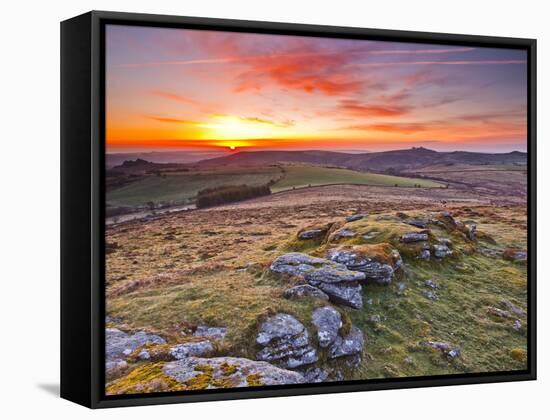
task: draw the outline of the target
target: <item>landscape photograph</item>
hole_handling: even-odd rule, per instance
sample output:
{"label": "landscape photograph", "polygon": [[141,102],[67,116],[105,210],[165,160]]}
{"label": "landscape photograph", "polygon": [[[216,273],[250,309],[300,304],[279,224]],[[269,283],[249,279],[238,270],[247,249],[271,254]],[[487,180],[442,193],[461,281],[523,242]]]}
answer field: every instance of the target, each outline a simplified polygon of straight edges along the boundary
{"label": "landscape photograph", "polygon": [[108,24],[105,33],[105,395],[124,395],[273,386],[520,371],[528,368],[527,183],[527,58],[525,50]]}

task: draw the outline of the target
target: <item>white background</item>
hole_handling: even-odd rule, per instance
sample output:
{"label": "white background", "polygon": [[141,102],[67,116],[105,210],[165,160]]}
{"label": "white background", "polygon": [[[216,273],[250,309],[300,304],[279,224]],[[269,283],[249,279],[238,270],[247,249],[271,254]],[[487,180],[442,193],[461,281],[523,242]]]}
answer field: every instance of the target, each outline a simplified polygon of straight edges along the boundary
{"label": "white background", "polygon": [[[515,419],[548,415],[548,400],[550,396],[548,331],[549,303],[548,269],[545,262],[549,232],[547,186],[550,181],[550,173],[543,163],[550,158],[547,142],[550,112],[548,91],[550,28],[545,1],[467,0],[456,1],[390,0],[369,1],[233,0],[168,1],[162,0],[34,2],[13,0],[2,4],[0,72],[2,115],[0,166],[1,193],[0,220],[0,326],[0,416],[6,419],[21,418],[123,418],[249,419],[293,418],[321,419],[350,418],[453,419],[484,418]],[[539,224],[538,328],[539,381],[532,382],[483,385],[251,400],[91,411],[57,398],[59,375],[59,30],[59,22],[92,9],[137,12],[395,29],[538,38],[538,100]]]}

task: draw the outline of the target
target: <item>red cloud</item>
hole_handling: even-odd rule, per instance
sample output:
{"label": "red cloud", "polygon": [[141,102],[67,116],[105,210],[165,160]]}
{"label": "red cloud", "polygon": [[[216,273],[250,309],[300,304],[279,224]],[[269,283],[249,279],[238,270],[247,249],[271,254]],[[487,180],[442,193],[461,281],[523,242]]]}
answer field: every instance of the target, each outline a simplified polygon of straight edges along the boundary
{"label": "red cloud", "polygon": [[239,92],[251,90],[260,90],[271,82],[285,89],[301,91],[309,93],[314,92],[320,92],[329,96],[352,94],[359,92],[365,84],[365,80],[356,79],[351,71],[347,71],[346,67],[350,58],[345,52],[324,52],[302,47],[299,51],[281,54],[276,53],[271,56],[260,56],[243,62],[250,68],[239,75],[234,91]]}

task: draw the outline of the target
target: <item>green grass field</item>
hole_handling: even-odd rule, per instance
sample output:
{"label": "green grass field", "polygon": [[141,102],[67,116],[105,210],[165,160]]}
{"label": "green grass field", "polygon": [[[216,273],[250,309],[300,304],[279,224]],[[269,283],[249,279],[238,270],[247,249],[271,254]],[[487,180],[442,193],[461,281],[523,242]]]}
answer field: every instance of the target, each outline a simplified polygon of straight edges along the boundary
{"label": "green grass field", "polygon": [[247,168],[236,168],[208,171],[169,173],[162,176],[152,175],[140,179],[131,183],[107,192],[107,203],[111,206],[121,206],[134,207],[143,206],[150,202],[177,205],[192,204],[199,190],[227,185],[244,185],[255,186],[264,185],[270,182],[275,182],[271,187],[272,192],[279,192],[296,188],[334,184],[355,184],[394,187],[410,187],[419,186],[427,188],[437,188],[444,185],[430,180],[360,172],[346,169],[304,165],[289,165],[280,167],[276,166]]}
{"label": "green grass field", "polygon": [[311,186],[317,186],[331,184],[358,184],[376,186],[384,186],[413,187],[417,185],[428,188],[434,188],[441,187],[443,184],[428,180],[361,172],[346,169],[309,166],[289,166],[285,167],[285,176],[272,186],[272,192],[278,192],[296,188]]}

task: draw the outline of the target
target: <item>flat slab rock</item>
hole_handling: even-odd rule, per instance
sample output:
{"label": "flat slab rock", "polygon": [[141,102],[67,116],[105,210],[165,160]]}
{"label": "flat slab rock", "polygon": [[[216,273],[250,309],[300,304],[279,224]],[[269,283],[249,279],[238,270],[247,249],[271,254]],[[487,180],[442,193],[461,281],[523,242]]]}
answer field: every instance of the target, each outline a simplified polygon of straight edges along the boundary
{"label": "flat slab rock", "polygon": [[256,338],[256,343],[263,348],[256,355],[257,360],[273,363],[284,368],[293,368],[314,363],[318,360],[316,350],[309,344],[309,335],[304,325],[295,318],[289,314],[279,313],[266,320],[261,326]]}
{"label": "flat slab rock", "polygon": [[288,289],[283,293],[283,296],[288,299],[308,297],[311,297],[327,301],[329,300],[329,296],[317,287],[312,286],[308,284],[301,284],[303,285],[298,285]]}
{"label": "flat slab rock", "polygon": [[191,357],[180,360],[166,363],[163,368],[163,372],[181,383],[185,383],[202,374],[203,375],[206,370],[211,379],[207,389],[221,388],[215,384],[223,384],[223,388],[247,387],[253,385],[271,385],[298,384],[306,382],[304,377],[299,373],[293,371],[282,369],[262,361],[253,361],[245,358],[225,357],[208,358]]}
{"label": "flat slab rock", "polygon": [[361,272],[349,270],[345,265],[323,258],[314,257],[301,253],[287,253],[276,258],[270,266],[271,271],[278,273],[301,277],[310,285],[322,290],[332,301],[356,308],[362,308],[362,298],[360,281],[365,279],[365,274]]}
{"label": "flat slab rock", "polygon": [[394,269],[391,265],[379,262],[367,255],[364,255],[355,248],[353,247],[349,248],[345,247],[343,248],[336,248],[328,250],[328,257],[333,261],[344,265],[347,269],[360,272],[364,274],[364,280],[367,282],[373,282],[384,285],[391,283],[394,275]]}
{"label": "flat slab rock", "polygon": [[410,243],[414,242],[427,241],[429,236],[427,233],[422,233],[410,232],[412,233],[407,233],[401,236],[400,241],[404,243]]}

